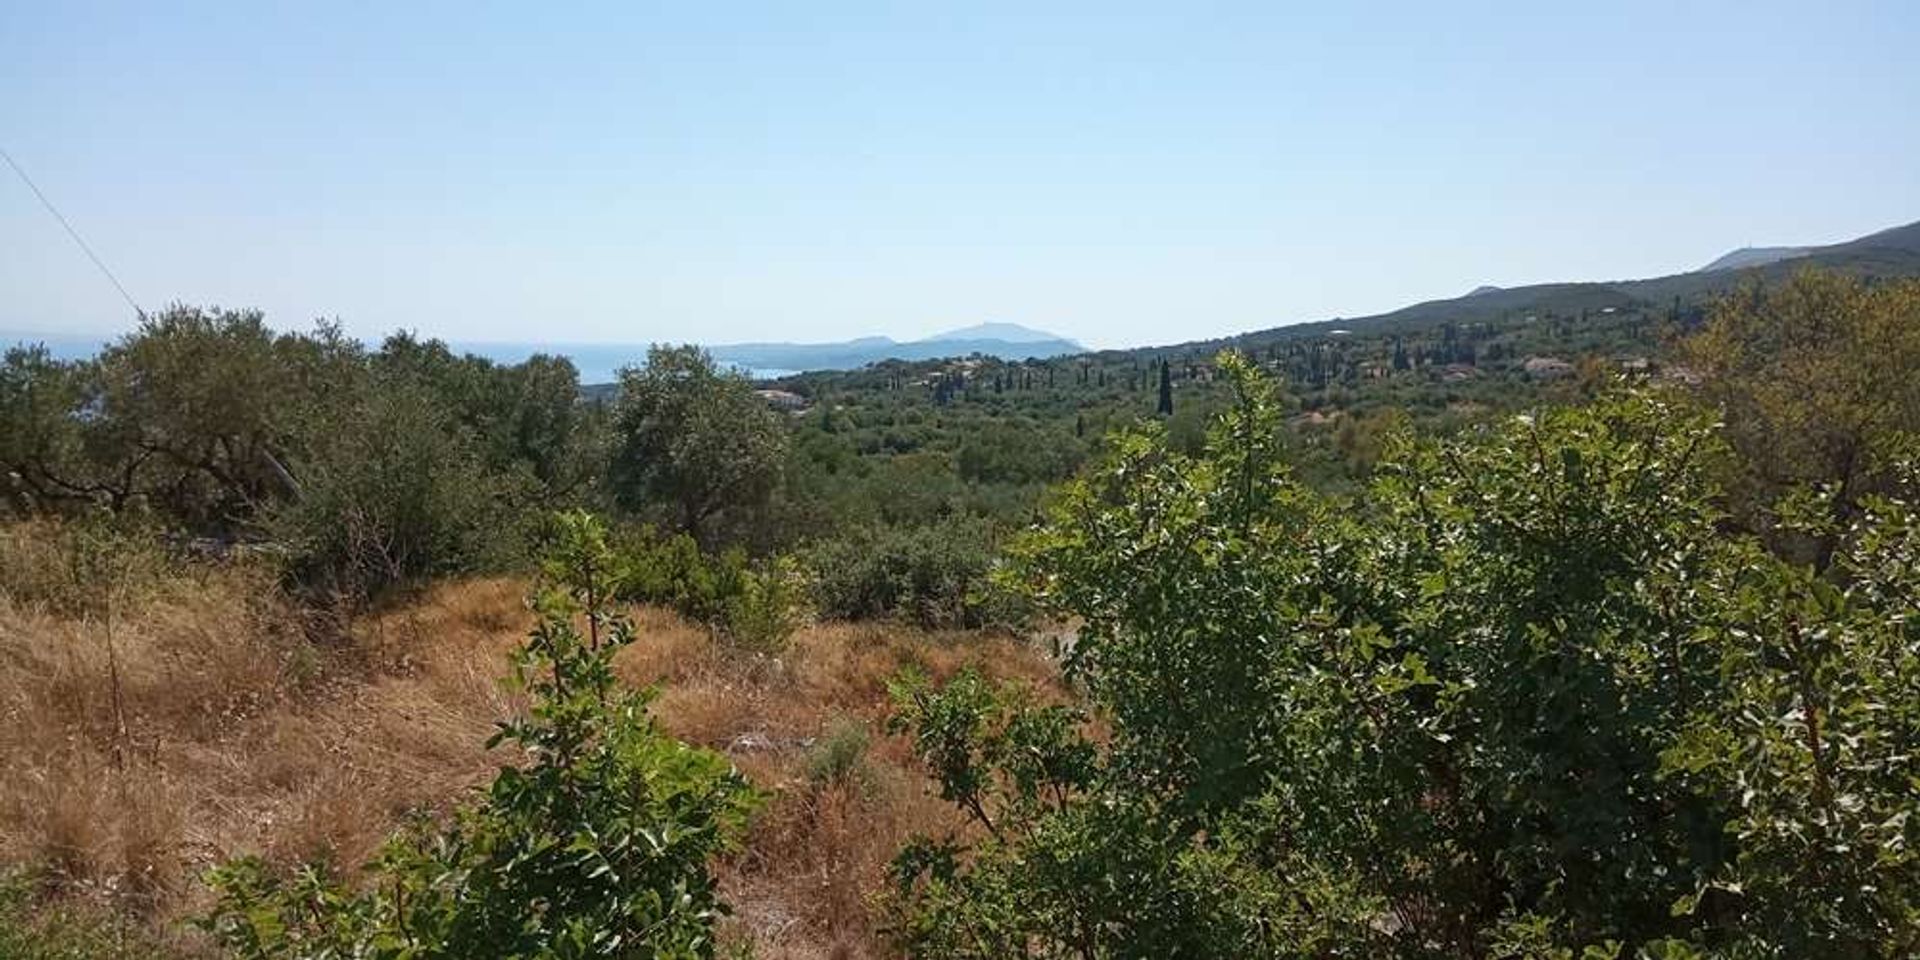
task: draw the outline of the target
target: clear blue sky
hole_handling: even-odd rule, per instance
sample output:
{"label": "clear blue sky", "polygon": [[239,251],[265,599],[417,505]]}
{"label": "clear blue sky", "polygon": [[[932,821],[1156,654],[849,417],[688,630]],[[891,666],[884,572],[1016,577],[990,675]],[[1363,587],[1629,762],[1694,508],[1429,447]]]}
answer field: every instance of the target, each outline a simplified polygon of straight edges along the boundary
{"label": "clear blue sky", "polygon": [[[1383,309],[1491,284],[1651,275],[1692,268],[1739,244],[1829,242],[1920,218],[1920,3],[1694,3],[1334,4],[551,4],[100,5],[0,0],[0,138],[147,307],[174,301],[261,306],[280,327],[336,316],[364,337],[404,326],[449,339],[579,341],[830,339],[881,332],[904,338],[986,320],[1026,323],[1101,345],[1164,342]],[[130,325],[127,309],[10,172],[0,168],[0,328],[109,333]]]}

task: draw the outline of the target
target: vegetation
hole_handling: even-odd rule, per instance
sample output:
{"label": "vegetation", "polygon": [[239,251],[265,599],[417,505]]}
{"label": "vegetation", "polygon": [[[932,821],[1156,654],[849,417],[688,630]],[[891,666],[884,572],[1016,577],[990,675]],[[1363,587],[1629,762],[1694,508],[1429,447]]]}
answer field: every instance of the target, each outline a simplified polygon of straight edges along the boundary
{"label": "vegetation", "polygon": [[[1701,394],[1724,413],[1728,436],[1750,469],[1736,481],[1741,512],[1753,513],[1796,486],[1812,484],[1828,489],[1836,523],[1845,524],[1858,516],[1864,496],[1889,489],[1888,464],[1899,455],[1898,445],[1920,420],[1920,323],[1920,282],[1870,284],[1840,275],[1808,272],[1774,288],[1752,285],[1716,304],[1700,334],[1685,345],[1686,360],[1702,375]],[[1837,542],[1830,538],[1812,545],[1818,566],[1830,563]]]}
{"label": "vegetation", "polygon": [[[257,313],[173,308],[89,362],[17,348],[0,363],[0,451],[9,521],[0,531],[0,745],[17,775],[0,792],[0,949],[32,956],[705,956],[737,949],[838,956],[1895,957],[1920,951],[1913,816],[1920,720],[1919,428],[1920,283],[1807,273],[1707,304],[1638,287],[1491,292],[1386,319],[1248,334],[1222,355],[1202,344],[1016,361],[971,356],[788,378],[770,398],[693,348],[658,348],[611,389],[584,389],[563,359],[496,365],[400,334],[370,350],[330,329],[276,334]],[[512,646],[517,685],[496,689],[486,664]]]}
{"label": "vegetation", "polygon": [[1829,580],[1722,531],[1711,469],[1718,441],[1706,418],[1644,394],[1548,414],[1455,442],[1400,440],[1357,502],[1332,504],[1291,478],[1279,450],[1276,400],[1249,363],[1222,360],[1238,399],[1195,460],[1176,454],[1151,427],[1125,437],[1021,547],[1022,574],[1051,610],[1082,623],[1066,664],[1112,737],[1089,739],[1083,714],[964,679],[943,689],[904,684],[898,717],[943,790],[980,828],[972,837],[923,840],[900,857],[901,938],[922,956],[1906,956],[1920,944],[1920,861],[1912,857],[1913,743],[1920,732],[1920,646],[1912,617],[1920,546],[1910,499],[1875,498]]}
{"label": "vegetation", "polygon": [[71,958],[99,958],[117,960],[151,956],[157,946],[137,921],[115,911],[64,904],[36,910],[36,878],[23,871],[13,870],[0,875],[0,956],[16,960],[67,960]]}
{"label": "vegetation", "polygon": [[531,698],[524,716],[504,721],[488,746],[511,743],[525,753],[526,766],[502,768],[482,802],[458,812],[449,823],[422,822],[389,843],[371,867],[374,877],[359,890],[339,886],[313,864],[284,880],[255,858],[220,867],[210,879],[221,898],[206,922],[222,942],[242,958],[371,957],[713,957],[715,920],[723,911],[708,862],[736,839],[755,800],[752,790],[722,757],[662,736],[647,713],[647,695],[615,686],[612,657],[634,639],[630,623],[606,609],[613,559],[599,525],[582,513],[561,517],[556,545],[544,567],[550,578],[533,603],[540,620],[515,659],[513,679]]}
{"label": "vegetation", "polygon": [[714,537],[713,525],[723,521],[743,522],[749,518],[724,514],[749,511],[766,503],[777,482],[787,437],[772,413],[751,391],[744,377],[721,373],[706,354],[696,347],[657,347],[650,351],[646,366],[625,370],[614,414],[619,439],[613,460],[614,493],[622,505],[635,511],[661,506],[678,530],[700,539]]}

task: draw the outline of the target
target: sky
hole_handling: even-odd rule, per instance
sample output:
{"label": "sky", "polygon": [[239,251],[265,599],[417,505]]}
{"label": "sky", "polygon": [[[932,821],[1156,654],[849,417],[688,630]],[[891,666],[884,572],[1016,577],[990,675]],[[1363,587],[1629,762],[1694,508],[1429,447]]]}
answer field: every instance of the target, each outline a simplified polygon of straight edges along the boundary
{"label": "sky", "polygon": [[[403,328],[452,340],[566,343],[838,339],[882,333],[904,340],[983,321],[1021,322],[1101,347],[1164,343],[1382,310],[1492,284],[1641,277],[1694,269],[1737,245],[1835,242],[1920,218],[1920,3],[1403,3],[980,3],[126,4],[0,0],[0,141],[147,309],[179,303],[261,308],[282,329],[330,317],[364,338]],[[0,169],[0,329],[107,335],[132,326],[131,310],[9,169]]]}

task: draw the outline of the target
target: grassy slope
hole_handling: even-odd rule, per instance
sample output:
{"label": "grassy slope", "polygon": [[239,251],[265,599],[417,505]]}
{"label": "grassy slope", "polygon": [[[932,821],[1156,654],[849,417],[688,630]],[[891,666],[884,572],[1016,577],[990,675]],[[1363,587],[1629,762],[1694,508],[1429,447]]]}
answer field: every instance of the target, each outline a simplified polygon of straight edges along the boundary
{"label": "grassy slope", "polygon": [[[52,893],[40,912],[114,909],[138,914],[170,952],[197,957],[206,949],[180,922],[205,903],[198,875],[221,858],[255,850],[285,859],[326,856],[341,864],[359,863],[411,809],[443,809],[489,777],[499,758],[480,749],[495,720],[516,706],[496,680],[529,622],[519,581],[496,579],[443,583],[416,600],[353,624],[349,638],[316,652],[259,576],[226,568],[150,586],[125,602],[114,627],[132,744],[118,772],[104,636],[99,617],[59,613],[39,598],[0,592],[0,747],[9,775],[0,782],[0,864],[38,864]],[[778,663],[755,661],[715,644],[706,633],[661,611],[635,611],[642,638],[619,662],[626,680],[662,686],[655,713],[677,736],[726,751],[773,798],[740,853],[723,866],[724,885],[737,910],[727,935],[753,942],[760,957],[883,956],[873,901],[887,861],[911,832],[955,828],[951,809],[929,793],[903,742],[882,735],[886,679],[909,663],[941,676],[971,662],[998,674],[1044,681],[1053,674],[1046,660],[1006,640],[875,626],[824,625],[804,630]],[[861,728],[871,745],[850,777],[818,777],[813,743],[829,730]]]}

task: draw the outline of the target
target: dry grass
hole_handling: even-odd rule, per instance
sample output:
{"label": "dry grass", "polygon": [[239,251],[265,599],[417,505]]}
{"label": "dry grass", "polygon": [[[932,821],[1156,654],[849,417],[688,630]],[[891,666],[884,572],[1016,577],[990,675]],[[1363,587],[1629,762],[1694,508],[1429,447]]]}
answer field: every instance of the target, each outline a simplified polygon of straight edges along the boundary
{"label": "dry grass", "polygon": [[[758,956],[769,958],[850,958],[886,956],[876,929],[875,896],[883,887],[887,862],[913,833],[942,833],[962,826],[954,810],[931,793],[904,740],[883,735],[888,680],[909,665],[940,679],[970,665],[1004,676],[1046,683],[1054,674],[1048,662],[1020,643],[969,633],[932,633],[889,626],[829,624],[802,631],[778,662],[755,662],[713,644],[699,631],[651,614],[641,642],[623,654],[620,665],[630,682],[662,686],[655,713],[674,736],[725,751],[759,785],[773,792],[774,800],[756,822],[743,850],[726,865],[723,883],[736,911],[732,932],[753,942]],[[807,775],[808,750],[833,727],[846,721],[866,724],[869,743],[863,777],[817,785]]]}
{"label": "dry grass", "polygon": [[[316,643],[262,575],[238,566],[194,571],[147,589],[114,612],[114,633],[129,732],[123,742],[114,725],[102,615],[74,611],[0,587],[0,863],[36,863],[61,897],[113,905],[171,932],[206,901],[198,878],[211,864],[244,852],[357,864],[412,810],[443,809],[489,778],[498,760],[481,749],[494,721],[518,706],[497,680],[530,622],[520,582],[499,578],[448,583],[354,623],[348,637]],[[770,661],[735,652],[666,612],[634,611],[640,639],[618,661],[624,680],[660,688],[654,711],[674,735],[724,751],[772,797],[741,851],[722,865],[725,889],[736,910],[727,935],[752,942],[761,958],[883,956],[873,906],[887,862],[910,833],[950,830],[959,821],[929,790],[903,742],[883,735],[887,679],[908,664],[940,677],[971,663],[997,674],[1050,683],[1050,664],[1024,646],[1004,639],[835,623],[804,630],[780,659]],[[807,776],[810,745],[834,724],[864,723],[870,743],[858,776],[818,783]],[[197,949],[189,936],[169,933],[186,955]]]}

